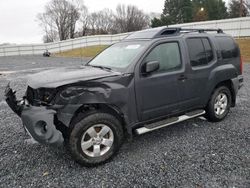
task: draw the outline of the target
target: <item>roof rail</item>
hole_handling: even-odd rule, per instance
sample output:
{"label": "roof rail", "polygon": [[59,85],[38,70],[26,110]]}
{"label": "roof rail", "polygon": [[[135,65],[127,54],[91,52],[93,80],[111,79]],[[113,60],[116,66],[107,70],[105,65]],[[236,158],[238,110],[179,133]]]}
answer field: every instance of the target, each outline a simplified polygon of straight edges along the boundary
{"label": "roof rail", "polygon": [[126,40],[135,39],[148,39],[164,37],[170,36],[174,36],[187,33],[196,32],[200,33],[211,32],[224,33],[222,29],[206,29],[188,28],[174,27],[170,27],[164,26],[162,27],[154,28],[140,31],[133,33],[126,38]]}
{"label": "roof rail", "polygon": [[194,28],[196,29],[190,28],[174,28],[168,27],[162,30],[162,31],[157,34],[160,35],[171,35],[175,34],[174,35],[186,32],[197,32],[201,33],[210,32],[214,32],[212,31],[219,33],[223,33],[223,30],[221,29],[202,29]]}
{"label": "roof rail", "polygon": [[194,29],[184,28],[180,28],[177,30],[184,31],[197,32],[201,33],[208,32],[216,31],[218,33],[223,33],[223,30],[221,29]]}

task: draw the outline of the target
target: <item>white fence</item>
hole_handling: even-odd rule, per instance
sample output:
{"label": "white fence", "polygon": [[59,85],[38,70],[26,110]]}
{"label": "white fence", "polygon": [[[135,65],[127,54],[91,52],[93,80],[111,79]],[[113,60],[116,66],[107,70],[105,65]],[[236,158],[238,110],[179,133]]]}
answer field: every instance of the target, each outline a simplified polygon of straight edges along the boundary
{"label": "white fence", "polygon": [[26,55],[37,55],[41,54],[46,50],[53,53],[58,52],[69,50],[77,48],[80,48],[88,46],[99,45],[110,45],[110,44],[118,42],[130,34],[126,33],[123,33],[125,34],[109,35],[103,35],[89,36],[72,39],[68,40],[50,43],[42,44],[32,44],[18,45],[14,45],[0,46],[0,56],[5,56]]}
{"label": "white fence", "polygon": [[[129,35],[129,33],[122,33],[124,34],[108,35],[90,36],[82,37],[74,39],[51,43],[43,44],[36,44],[18,45],[14,45],[0,46],[0,56],[5,56],[26,55],[35,55],[42,54],[46,50],[47,50],[53,53],[58,52],[89,46],[98,45],[109,45],[118,42],[123,39]],[[250,37],[250,17],[246,17],[244,18],[240,18],[220,20],[215,21],[197,22],[182,24],[172,25],[169,27],[199,28],[221,28],[226,33],[230,34],[235,37]]]}
{"label": "white fence", "polygon": [[246,17],[242,18],[239,18],[229,19],[210,21],[200,22],[196,22],[183,24],[171,25],[171,26],[175,27],[194,28],[198,28],[211,29],[218,28],[222,29],[225,33],[229,34],[236,38],[245,37],[249,37],[250,35],[250,17]]}

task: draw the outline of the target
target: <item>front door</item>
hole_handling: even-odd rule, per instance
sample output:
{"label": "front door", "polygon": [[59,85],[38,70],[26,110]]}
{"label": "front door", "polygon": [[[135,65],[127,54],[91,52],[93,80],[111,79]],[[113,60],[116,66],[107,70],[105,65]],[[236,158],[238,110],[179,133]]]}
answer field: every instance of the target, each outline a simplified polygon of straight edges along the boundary
{"label": "front door", "polygon": [[176,41],[171,42],[167,42],[158,44],[154,47],[152,49],[144,59],[142,62],[141,67],[147,62],[154,61],[158,61],[160,64],[160,68],[156,71],[152,73],[148,74],[144,74],[140,72],[139,76],[136,80],[136,91],[137,105],[140,118],[141,122],[142,121],[148,120],[175,113],[179,111],[180,107],[179,103],[181,95],[183,95],[184,90],[182,89],[183,83],[185,80],[185,67],[182,61],[180,50],[180,44]]}

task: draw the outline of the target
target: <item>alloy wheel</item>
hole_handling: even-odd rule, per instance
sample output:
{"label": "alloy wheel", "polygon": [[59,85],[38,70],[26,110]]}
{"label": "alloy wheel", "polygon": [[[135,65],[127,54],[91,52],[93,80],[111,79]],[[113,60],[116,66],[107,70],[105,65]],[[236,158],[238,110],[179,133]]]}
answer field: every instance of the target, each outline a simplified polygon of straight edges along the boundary
{"label": "alloy wheel", "polygon": [[90,157],[98,157],[102,156],[108,152],[112,146],[114,141],[114,135],[112,130],[111,129],[111,128],[104,124],[96,124],[98,125],[94,125],[87,129],[84,133],[81,140],[81,148],[84,154],[85,154]]}

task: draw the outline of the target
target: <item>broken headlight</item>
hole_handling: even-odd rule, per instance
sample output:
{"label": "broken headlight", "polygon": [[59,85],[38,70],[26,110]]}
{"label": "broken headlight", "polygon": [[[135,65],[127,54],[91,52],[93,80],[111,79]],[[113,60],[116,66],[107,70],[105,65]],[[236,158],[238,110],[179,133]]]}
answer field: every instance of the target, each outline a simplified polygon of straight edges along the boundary
{"label": "broken headlight", "polygon": [[52,101],[56,93],[56,90],[54,89],[42,88],[38,90],[38,100],[40,101],[48,104],[49,103]]}

